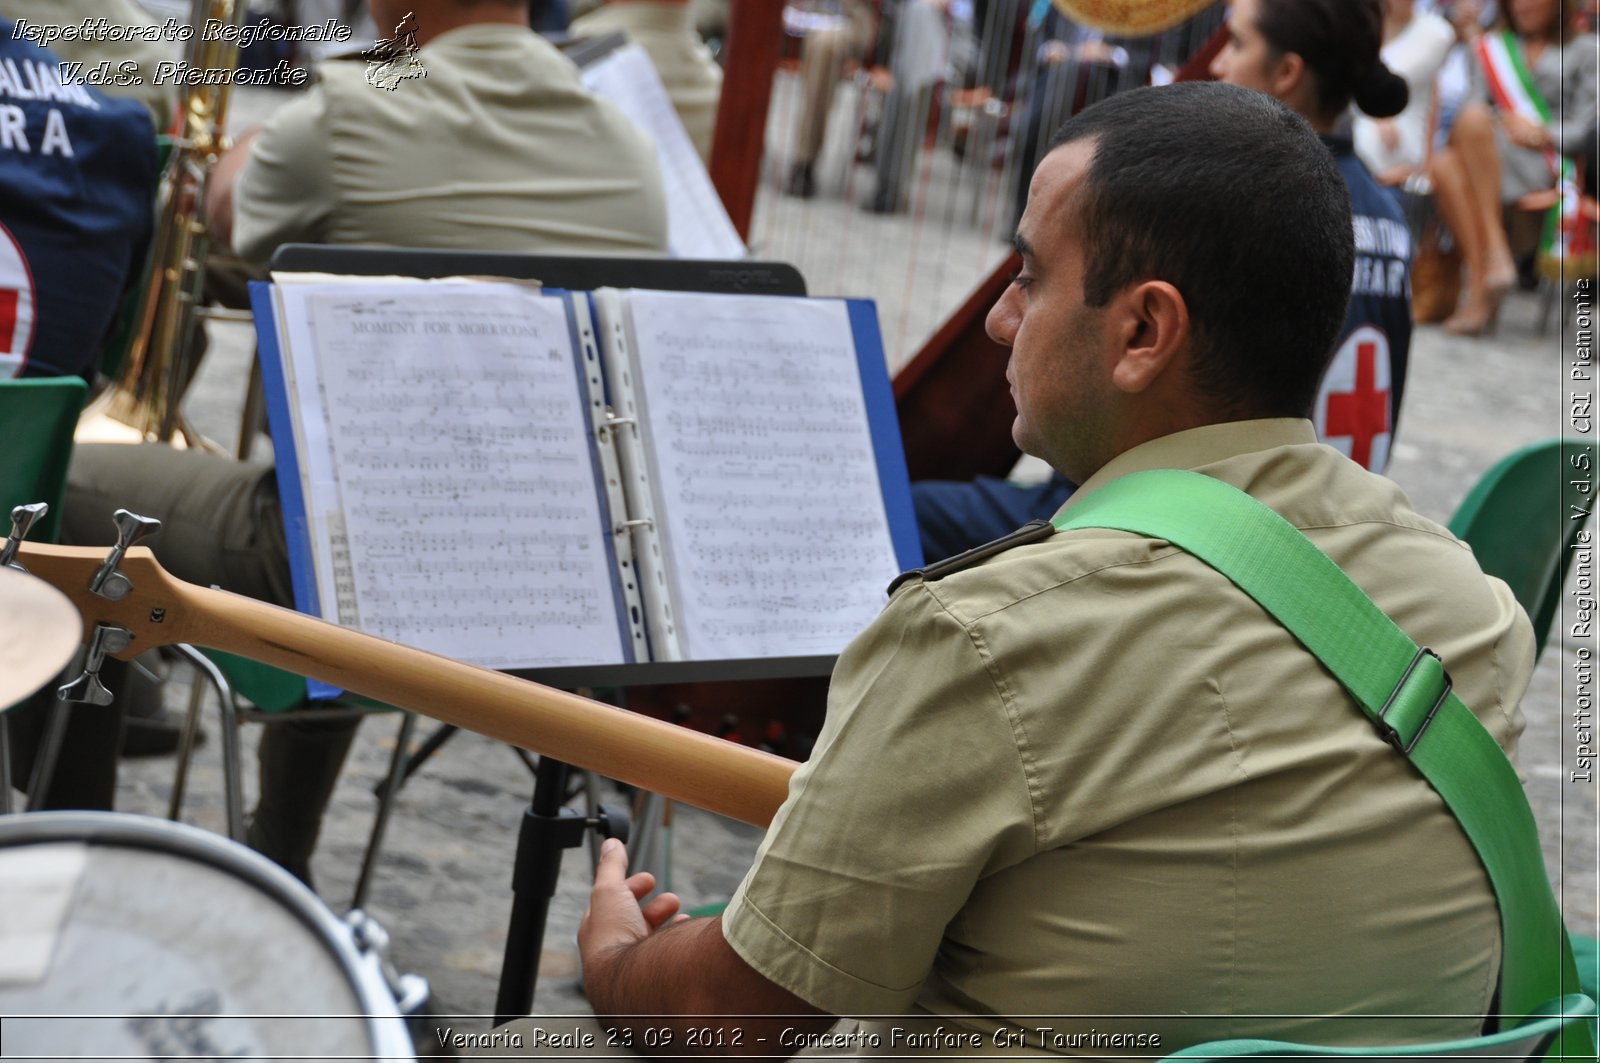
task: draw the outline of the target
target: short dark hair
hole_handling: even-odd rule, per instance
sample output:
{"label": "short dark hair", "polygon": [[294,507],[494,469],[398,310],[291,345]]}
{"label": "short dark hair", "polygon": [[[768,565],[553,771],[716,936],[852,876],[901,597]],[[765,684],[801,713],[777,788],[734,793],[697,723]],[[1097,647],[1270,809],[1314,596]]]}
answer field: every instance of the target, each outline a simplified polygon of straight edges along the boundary
{"label": "short dark hair", "polygon": [[1396,115],[1406,107],[1410,93],[1405,81],[1385,65],[1379,55],[1383,40],[1383,0],[1262,0],[1258,7],[1255,28],[1276,54],[1293,53],[1300,55],[1313,75],[1320,116],[1332,119],[1342,114],[1353,101],[1366,114],[1380,119]]}
{"label": "short dark hair", "polygon": [[1196,385],[1219,412],[1231,417],[1308,416],[1345,315],[1353,275],[1354,245],[1349,195],[1333,157],[1302,117],[1265,94],[1221,83],[1191,82],[1116,94],[1069,119],[1051,145],[1093,140],[1093,159],[1062,223],[1073,226],[1085,256],[1084,301],[1098,308],[1128,285],[1150,279],[1166,280],[1182,292],[1192,325],[1192,369]]}

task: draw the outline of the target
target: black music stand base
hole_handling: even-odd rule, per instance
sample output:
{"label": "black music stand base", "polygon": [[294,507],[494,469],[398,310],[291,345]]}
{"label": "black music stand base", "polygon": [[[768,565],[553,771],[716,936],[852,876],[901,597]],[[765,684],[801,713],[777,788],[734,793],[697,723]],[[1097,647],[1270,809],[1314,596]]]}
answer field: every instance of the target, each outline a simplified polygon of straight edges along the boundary
{"label": "black music stand base", "polygon": [[556,892],[564,850],[582,845],[589,830],[594,830],[602,837],[615,837],[626,843],[628,836],[627,814],[604,805],[592,820],[576,810],[563,807],[570,765],[544,755],[540,760],[531,806],[525,811],[519,833],[513,871],[513,901],[496,1003],[495,1028],[531,1013],[550,902]]}

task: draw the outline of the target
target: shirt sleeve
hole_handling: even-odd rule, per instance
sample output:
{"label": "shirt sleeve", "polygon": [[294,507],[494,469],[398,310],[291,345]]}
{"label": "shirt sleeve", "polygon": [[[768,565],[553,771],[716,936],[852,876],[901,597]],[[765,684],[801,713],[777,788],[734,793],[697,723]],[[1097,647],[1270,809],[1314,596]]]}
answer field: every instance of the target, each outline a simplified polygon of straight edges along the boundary
{"label": "shirt sleeve", "polygon": [[234,192],[233,245],[240,257],[263,266],[280,244],[291,242],[326,242],[327,227],[335,206],[325,88],[318,86],[280,109],[250,148],[250,155],[240,172]]}
{"label": "shirt sleeve", "polygon": [[1004,681],[981,638],[951,615],[920,582],[899,592],[881,617],[841,655],[831,686],[827,719],[811,759],[799,770],[750,871],[724,914],[724,932],[735,951],[763,975],[822,1009],[837,1015],[895,1014],[907,1010],[931,970],[944,932],[982,877],[1034,855],[1037,837],[1027,773]]}

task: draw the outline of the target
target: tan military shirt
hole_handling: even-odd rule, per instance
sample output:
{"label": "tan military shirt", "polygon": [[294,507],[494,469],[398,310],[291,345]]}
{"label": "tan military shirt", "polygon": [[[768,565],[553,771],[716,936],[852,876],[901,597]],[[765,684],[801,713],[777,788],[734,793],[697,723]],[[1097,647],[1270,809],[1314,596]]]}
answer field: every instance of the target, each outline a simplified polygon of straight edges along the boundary
{"label": "tan military shirt", "polygon": [[[156,132],[165,132],[173,118],[178,92],[174,74],[164,74],[159,64],[181,60],[188,45],[168,37],[163,28],[150,40],[52,40],[47,46],[65,62],[92,68],[103,61],[110,61],[110,80],[94,80],[94,87],[112,96],[137,100],[149,109]],[[165,24],[149,14],[133,0],[0,0],[0,18],[25,19],[33,25],[82,27],[87,20],[105,18],[113,26],[157,27]],[[132,73],[124,74],[123,63],[133,62]]]}
{"label": "tan military shirt", "polygon": [[686,4],[652,2],[648,0],[622,0],[608,4],[572,22],[571,33],[578,37],[596,37],[620,30],[643,48],[649,56],[678,115],[703,161],[709,162],[723,73],[701,40],[693,24],[691,8]]}
{"label": "tan military shirt", "polygon": [[[837,1015],[912,1015],[865,1027],[883,1053],[921,1051],[938,1023],[951,1055],[1029,1052],[1156,1056],[1211,1038],[1267,1035],[1306,1042],[1388,1043],[1474,1035],[1498,977],[1498,921],[1492,890],[1467,840],[1433,791],[1375,731],[1339,684],[1274,621],[1216,571],[1170,545],[1125,533],[1083,529],[1017,548],[934,582],[911,579],[837,663],[825,728],[723,919],[730,943],[757,971]],[[1120,475],[1151,468],[1193,468],[1244,489],[1309,534],[1411,637],[1441,653],[1463,699],[1507,749],[1523,728],[1518,704],[1533,668],[1532,628],[1505,585],[1482,576],[1468,547],[1413,511],[1400,489],[1317,442],[1308,421],[1270,420],[1211,426],[1164,437],[1123,454],[1083,485],[1079,499]],[[1318,1015],[1440,1016],[1341,1023]]]}
{"label": "tan military shirt", "polygon": [[620,112],[586,92],[573,65],[533,32],[506,25],[472,25],[437,36],[417,53],[426,75],[401,81],[391,90],[368,84],[361,61],[331,61],[320,64],[321,81],[301,98],[280,108],[255,144],[235,186],[234,246],[245,259],[263,263],[282,242],[369,244],[523,252],[658,253],[666,251],[665,201],[652,144]]}

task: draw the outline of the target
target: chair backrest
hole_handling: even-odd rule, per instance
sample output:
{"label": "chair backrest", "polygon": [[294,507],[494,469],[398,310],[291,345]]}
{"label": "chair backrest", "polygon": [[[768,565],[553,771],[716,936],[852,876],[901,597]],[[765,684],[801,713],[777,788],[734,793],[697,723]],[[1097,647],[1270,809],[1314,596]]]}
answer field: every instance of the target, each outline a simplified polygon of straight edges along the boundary
{"label": "chair backrest", "polygon": [[1480,1058],[1522,1061],[1541,1058],[1561,1029],[1568,1025],[1592,1020],[1596,1013],[1595,1000],[1581,994],[1572,994],[1551,1002],[1535,1011],[1523,1025],[1493,1034],[1457,1041],[1382,1047],[1337,1047],[1304,1045],[1260,1039],[1240,1039],[1210,1042],[1186,1048],[1166,1058],[1190,1060],[1221,1060],[1239,1057],[1277,1057],[1411,1061],[1423,1058]]}
{"label": "chair backrest", "polygon": [[73,444],[73,433],[87,395],[87,384],[79,377],[0,379],[0,480],[0,537],[8,531],[10,510],[18,505],[44,501],[51,508],[45,518],[29,533],[32,540],[55,541],[59,527],[62,495]]}
{"label": "chair backrest", "polygon": [[1576,463],[1585,463],[1590,470],[1596,457],[1589,445],[1552,438],[1517,450],[1486,472],[1458,509],[1449,526],[1451,532],[1471,546],[1485,572],[1506,582],[1533,622],[1539,653],[1543,650],[1573,554],[1571,546],[1594,508],[1594,497],[1580,491],[1576,482],[1587,481],[1593,474]]}

